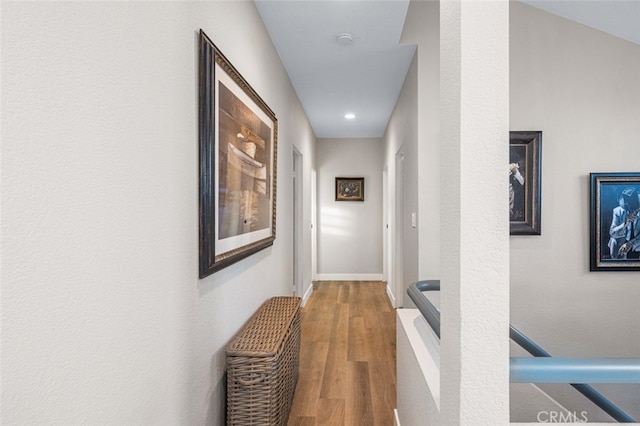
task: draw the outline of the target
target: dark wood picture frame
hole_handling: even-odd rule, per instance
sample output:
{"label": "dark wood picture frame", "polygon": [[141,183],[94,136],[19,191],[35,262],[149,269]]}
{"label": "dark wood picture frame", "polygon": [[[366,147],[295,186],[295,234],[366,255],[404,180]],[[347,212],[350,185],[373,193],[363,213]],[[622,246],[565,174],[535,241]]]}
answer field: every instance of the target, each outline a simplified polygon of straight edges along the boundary
{"label": "dark wood picture frame", "polygon": [[509,173],[510,235],[541,235],[541,165],[542,131],[510,131],[510,139],[509,154],[510,158]]}
{"label": "dark wood picture frame", "polygon": [[364,201],[365,190],[364,183],[364,177],[335,177],[335,201]]}
{"label": "dark wood picture frame", "polygon": [[640,172],[625,173],[620,171],[613,173],[590,173],[590,271],[640,271]]}
{"label": "dark wood picture frame", "polygon": [[199,35],[199,223],[199,277],[203,278],[246,257],[272,245],[276,236],[277,120],[274,113],[201,29]]}

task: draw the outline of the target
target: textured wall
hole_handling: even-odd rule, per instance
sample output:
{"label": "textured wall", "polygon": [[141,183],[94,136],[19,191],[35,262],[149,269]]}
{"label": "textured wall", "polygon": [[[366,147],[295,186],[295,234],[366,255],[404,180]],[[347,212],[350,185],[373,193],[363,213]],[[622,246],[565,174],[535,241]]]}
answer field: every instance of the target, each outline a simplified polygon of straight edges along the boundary
{"label": "textured wall", "polygon": [[[267,297],[291,293],[291,172],[292,140],[304,156],[307,176],[314,156],[313,133],[252,2],[90,2],[2,2],[2,422],[8,424],[223,424],[224,411],[224,347],[233,334]],[[277,236],[274,246],[203,280],[197,280],[198,236],[197,34],[202,27],[280,118]]]}
{"label": "textured wall", "polygon": [[504,178],[504,166],[507,162],[509,98],[509,46],[508,41],[509,1],[454,2],[441,2],[440,19],[441,156],[441,289],[442,332],[441,363],[442,402],[441,416],[443,424],[475,425],[480,424],[502,425],[508,423],[508,346],[509,264],[508,223],[504,220],[507,209],[507,182]]}

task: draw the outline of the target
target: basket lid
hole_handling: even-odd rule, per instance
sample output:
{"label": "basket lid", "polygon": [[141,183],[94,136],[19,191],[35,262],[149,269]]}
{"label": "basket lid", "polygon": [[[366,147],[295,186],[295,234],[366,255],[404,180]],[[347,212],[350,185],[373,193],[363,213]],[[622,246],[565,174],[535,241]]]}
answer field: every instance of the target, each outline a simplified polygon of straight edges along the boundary
{"label": "basket lid", "polygon": [[301,297],[273,297],[265,302],[245,324],[228,345],[226,349],[227,356],[248,356],[265,357],[275,355],[281,347],[290,325],[300,306],[301,302]]}

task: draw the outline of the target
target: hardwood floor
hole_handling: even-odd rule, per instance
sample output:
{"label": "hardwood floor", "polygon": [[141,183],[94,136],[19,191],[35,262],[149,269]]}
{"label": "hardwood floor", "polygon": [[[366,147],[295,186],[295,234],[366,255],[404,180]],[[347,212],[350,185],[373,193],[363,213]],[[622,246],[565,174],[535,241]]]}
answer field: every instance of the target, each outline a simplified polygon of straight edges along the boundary
{"label": "hardwood floor", "polygon": [[316,283],[313,293],[302,312],[301,321],[301,339],[300,372],[288,425],[369,425],[392,426],[394,422],[394,409],[396,405],[396,347],[395,312],[387,298],[385,284],[380,282],[359,282],[342,281]]}

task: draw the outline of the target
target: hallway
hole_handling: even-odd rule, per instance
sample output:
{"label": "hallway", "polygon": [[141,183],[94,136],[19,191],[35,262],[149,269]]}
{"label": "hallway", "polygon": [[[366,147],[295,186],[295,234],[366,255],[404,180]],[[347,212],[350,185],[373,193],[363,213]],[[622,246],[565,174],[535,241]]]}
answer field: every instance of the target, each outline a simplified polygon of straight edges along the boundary
{"label": "hallway", "polygon": [[289,419],[289,425],[378,425],[385,426],[394,424],[393,410],[396,406],[396,351],[395,310],[391,307],[386,294],[385,284],[380,282],[327,281],[315,284],[314,292],[302,312],[300,374]]}

